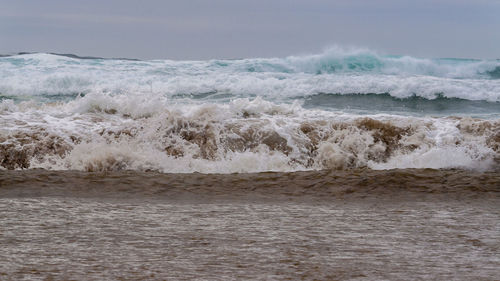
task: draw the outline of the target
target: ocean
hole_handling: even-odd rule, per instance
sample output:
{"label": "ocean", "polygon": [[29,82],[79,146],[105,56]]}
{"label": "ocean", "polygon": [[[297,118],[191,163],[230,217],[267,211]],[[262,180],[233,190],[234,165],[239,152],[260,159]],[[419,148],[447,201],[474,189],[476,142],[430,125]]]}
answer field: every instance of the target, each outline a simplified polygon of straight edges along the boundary
{"label": "ocean", "polygon": [[500,60],[436,58],[382,55],[370,50],[332,48],[318,54],[272,58],[222,59],[191,61],[117,59],[84,57],[68,54],[29,53],[0,56],[0,241],[1,248],[0,278],[20,280],[81,279],[342,279],[364,280],[463,279],[490,280],[499,277],[500,196]]}
{"label": "ocean", "polygon": [[410,57],[381,56],[369,51],[345,51],[333,49],[322,54],[281,58],[193,61],[102,59],[46,54],[27,54],[0,58],[0,143],[1,166],[6,169],[41,168],[55,170],[111,171],[120,170],[157,171],[167,173],[203,173],[288,172],[309,170],[366,168],[375,169],[416,168],[455,168],[485,170],[498,169],[500,138],[500,60],[424,59]]}

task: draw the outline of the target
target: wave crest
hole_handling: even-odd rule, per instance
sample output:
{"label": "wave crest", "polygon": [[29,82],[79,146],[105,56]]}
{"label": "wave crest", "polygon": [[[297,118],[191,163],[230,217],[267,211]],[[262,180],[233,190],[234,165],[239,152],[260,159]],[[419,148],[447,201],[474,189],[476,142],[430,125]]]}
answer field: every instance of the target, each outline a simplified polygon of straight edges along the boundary
{"label": "wave crest", "polygon": [[494,60],[460,59],[434,59],[420,58],[408,56],[392,56],[382,55],[367,49],[345,49],[338,47],[333,47],[318,55],[293,56],[286,58],[285,62],[291,66],[296,72],[303,72],[320,74],[327,73],[368,73],[398,75],[421,75],[446,78],[456,78],[460,79],[471,78],[488,78],[497,79],[500,61]]}
{"label": "wave crest", "polygon": [[[314,170],[327,169],[350,169],[367,167],[372,169],[411,168],[461,168],[485,170],[498,168],[500,161],[500,124],[498,120],[483,120],[467,118],[426,118],[387,116],[364,117],[304,109],[298,105],[274,104],[259,98],[254,100],[240,99],[228,104],[212,104],[190,105],[167,104],[146,114],[130,114],[130,110],[125,107],[116,112],[91,109],[83,112],[72,104],[62,103],[18,111],[1,113],[6,125],[0,132],[0,165],[8,169],[39,168],[66,170],[151,170],[163,172],[194,172],[217,173]],[[41,112],[46,116],[40,121]]]}
{"label": "wave crest", "polygon": [[[336,47],[315,55],[293,56],[282,58],[260,58],[232,60],[186,61],[156,60],[148,61],[139,61],[91,59],[82,59],[46,54],[33,54],[0,58],[0,98],[10,97],[19,99],[37,97],[45,101],[71,100],[80,94],[97,93],[130,94],[134,93],[163,95],[171,98],[205,96],[212,98],[260,96],[280,102],[290,97],[306,97],[320,93],[349,94],[387,93],[394,97],[403,98],[415,95],[432,100],[438,93],[446,97],[473,100],[500,101],[500,82],[499,78],[500,60],[450,59],[430,59],[405,56],[385,56],[369,50],[358,49],[348,50]],[[216,93],[216,95],[206,95],[206,93]]]}

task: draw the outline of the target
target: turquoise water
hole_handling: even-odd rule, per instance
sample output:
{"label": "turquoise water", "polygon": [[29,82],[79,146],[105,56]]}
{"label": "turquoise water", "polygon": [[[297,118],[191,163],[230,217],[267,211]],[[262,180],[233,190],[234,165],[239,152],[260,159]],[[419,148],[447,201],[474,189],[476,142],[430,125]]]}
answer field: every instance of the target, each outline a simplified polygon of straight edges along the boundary
{"label": "turquoise water", "polygon": [[437,59],[418,58],[407,56],[384,56],[368,50],[351,50],[332,49],[316,55],[290,56],[283,58],[260,58],[229,60],[185,61],[159,60],[144,61],[120,59],[108,59],[88,57],[82,58],[74,55],[28,54],[0,57],[0,99],[11,99],[15,101],[34,100],[45,102],[66,101],[91,93],[103,93],[117,95],[152,94],[183,102],[202,99],[213,102],[227,102],[236,98],[252,98],[259,97],[275,103],[288,103],[294,100],[305,101],[305,107],[317,107],[326,110],[360,110],[364,112],[395,112],[414,114],[494,114],[499,112],[500,94],[500,60],[454,59],[449,58]]}

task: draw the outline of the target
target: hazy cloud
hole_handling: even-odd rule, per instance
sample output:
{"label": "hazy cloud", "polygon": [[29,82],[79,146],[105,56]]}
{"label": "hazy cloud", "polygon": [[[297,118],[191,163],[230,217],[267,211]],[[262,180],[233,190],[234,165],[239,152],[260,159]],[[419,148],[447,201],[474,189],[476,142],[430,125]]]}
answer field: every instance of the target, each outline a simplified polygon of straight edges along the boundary
{"label": "hazy cloud", "polygon": [[430,0],[417,1],[397,0],[344,0],[338,1],[316,0],[303,1],[293,0],[255,0],[251,1],[223,0],[207,0],[135,1],[129,0],[87,1],[47,0],[43,1],[27,0],[6,1],[0,0],[0,53],[23,51],[69,52],[88,55],[119,57],[193,59],[268,56],[282,56],[299,53],[319,51],[330,44],[355,45],[376,49],[386,53],[441,57],[474,57],[499,58],[500,34],[500,1]]}

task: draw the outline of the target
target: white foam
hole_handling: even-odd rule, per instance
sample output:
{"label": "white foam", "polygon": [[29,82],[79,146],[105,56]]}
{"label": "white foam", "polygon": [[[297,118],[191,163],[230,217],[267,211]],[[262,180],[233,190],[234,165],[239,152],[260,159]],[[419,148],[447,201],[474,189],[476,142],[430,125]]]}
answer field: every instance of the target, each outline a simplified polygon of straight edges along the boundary
{"label": "white foam", "polygon": [[[163,172],[193,172],[216,173],[280,171],[295,171],[313,169],[349,169],[359,167],[368,167],[374,169],[410,168],[447,168],[490,169],[498,166],[498,151],[493,150],[491,137],[500,132],[500,122],[496,120],[480,120],[464,118],[438,118],[385,115],[361,116],[357,115],[305,109],[298,104],[280,104],[267,101],[261,98],[249,99],[236,99],[229,103],[220,104],[207,102],[196,104],[179,104],[163,99],[156,100],[139,96],[131,96],[107,94],[91,94],[66,103],[42,104],[27,102],[16,104],[6,100],[1,103],[0,120],[0,139],[16,146],[5,149],[21,149],[33,154],[30,159],[30,168],[93,170],[111,170],[118,169],[151,170]],[[376,125],[372,128],[362,125],[364,118],[369,118],[400,129],[400,138],[393,144],[380,141],[380,132]],[[64,155],[52,151],[45,142],[56,140],[69,148]]]}
{"label": "white foam", "polygon": [[4,112],[8,112],[17,111],[18,109],[19,108],[15,105],[13,100],[4,100],[0,101],[0,113]]}
{"label": "white foam", "polygon": [[61,170],[103,171],[124,169],[146,171],[150,170],[168,173],[190,173],[194,172],[209,173],[250,173],[270,171],[285,171],[308,170],[300,165],[290,165],[288,157],[282,153],[269,151],[267,147],[263,146],[254,151],[236,152],[228,153],[223,159],[211,160],[195,158],[190,155],[178,158],[167,155],[163,152],[151,147],[131,142],[108,143],[96,142],[77,144],[72,151],[64,157],[51,155],[41,159],[32,159],[31,168],[39,168]]}
{"label": "white foam", "polygon": [[455,146],[439,146],[437,147],[432,147],[422,148],[410,153],[397,155],[393,157],[386,163],[376,163],[371,161],[368,166],[373,169],[392,169],[399,168],[403,169],[408,168],[424,168],[439,169],[450,168],[471,169],[483,171],[490,169],[495,165],[494,160],[495,152],[488,148],[487,147],[475,146],[471,148]]}
{"label": "white foam", "polygon": [[[446,97],[474,100],[500,101],[500,79],[489,79],[483,74],[500,67],[499,61],[472,61],[434,60],[409,57],[392,57],[382,56],[367,50],[345,50],[334,48],[317,55],[284,58],[205,61],[175,61],[165,60],[143,61],[105,60],[81,60],[45,54],[37,54],[0,58],[0,93],[13,96],[60,95],[73,96],[80,93],[145,94],[156,94],[171,97],[184,94],[199,94],[211,92],[228,93],[236,97],[261,96],[276,103],[290,97],[300,97],[322,93],[337,93],[341,94],[362,93],[389,93],[395,97],[403,98],[415,95],[430,99],[436,98],[436,94],[442,94]],[[343,71],[328,73],[328,69],[338,67]],[[350,64],[355,69],[349,71]],[[323,71],[321,75],[316,74]]]}

